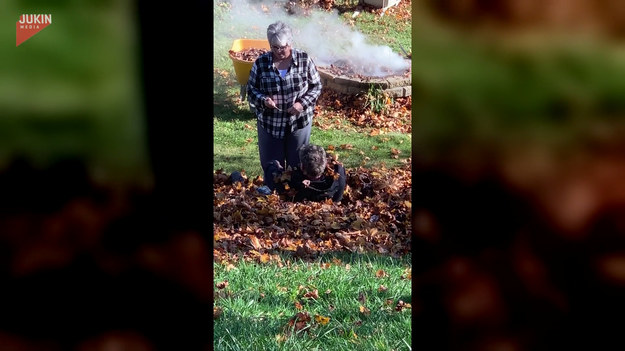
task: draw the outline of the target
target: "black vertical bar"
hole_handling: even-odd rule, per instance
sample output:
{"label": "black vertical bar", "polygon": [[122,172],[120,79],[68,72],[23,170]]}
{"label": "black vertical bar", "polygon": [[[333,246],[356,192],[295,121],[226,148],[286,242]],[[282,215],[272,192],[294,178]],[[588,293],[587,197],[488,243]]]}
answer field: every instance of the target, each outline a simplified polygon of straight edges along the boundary
{"label": "black vertical bar", "polygon": [[155,201],[160,214],[178,230],[202,230],[205,234],[209,231],[211,191],[211,168],[209,164],[212,158],[211,126],[212,94],[209,90],[211,78],[210,66],[212,61],[209,53],[211,46],[212,14],[209,10],[209,2],[200,0],[178,3],[138,0],[141,51],[140,60],[142,76],[149,154],[155,181]]}

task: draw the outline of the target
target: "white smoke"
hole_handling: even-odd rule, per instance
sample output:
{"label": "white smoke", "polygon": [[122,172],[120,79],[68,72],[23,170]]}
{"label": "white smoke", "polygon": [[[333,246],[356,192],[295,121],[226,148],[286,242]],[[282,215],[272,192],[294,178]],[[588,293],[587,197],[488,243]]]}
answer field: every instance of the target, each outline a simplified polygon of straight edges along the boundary
{"label": "white smoke", "polygon": [[336,11],[330,12],[315,9],[307,14],[297,13],[290,16],[285,9],[285,3],[239,0],[229,0],[228,5],[229,10],[224,12],[222,21],[217,21],[225,25],[214,28],[215,38],[224,38],[235,39],[239,38],[266,39],[266,30],[269,25],[279,20],[289,24],[293,31],[294,41],[293,46],[309,53],[318,66],[326,66],[338,62],[347,62],[360,74],[371,76],[379,76],[402,73],[409,68],[409,62],[389,47],[369,44],[365,35],[353,29],[342,21]]}

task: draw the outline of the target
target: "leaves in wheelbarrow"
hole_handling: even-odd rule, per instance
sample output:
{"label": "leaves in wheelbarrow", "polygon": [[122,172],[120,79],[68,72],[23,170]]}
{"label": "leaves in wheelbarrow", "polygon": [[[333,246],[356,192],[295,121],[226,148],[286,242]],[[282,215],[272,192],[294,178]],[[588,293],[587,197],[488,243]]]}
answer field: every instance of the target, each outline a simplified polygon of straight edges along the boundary
{"label": "leaves in wheelbarrow", "polygon": [[253,62],[261,55],[269,51],[266,49],[252,48],[248,48],[240,51],[237,51],[229,50],[229,54],[233,57],[240,60],[244,61]]}

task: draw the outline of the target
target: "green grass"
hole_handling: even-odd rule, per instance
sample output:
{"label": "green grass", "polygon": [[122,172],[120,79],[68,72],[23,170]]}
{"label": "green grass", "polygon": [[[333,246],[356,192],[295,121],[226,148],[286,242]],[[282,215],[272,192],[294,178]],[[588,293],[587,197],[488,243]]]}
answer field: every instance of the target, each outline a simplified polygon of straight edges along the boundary
{"label": "green grass", "polygon": [[[382,256],[338,254],[331,256],[325,256],[313,262],[306,262],[284,256],[282,269],[274,263],[262,265],[242,262],[228,271],[224,265],[215,264],[214,280],[216,284],[228,280],[228,287],[222,290],[215,288],[217,297],[214,304],[224,312],[214,322],[214,350],[408,350],[411,343],[411,308],[397,312],[394,307],[400,299],[409,304],[411,300],[411,279],[402,279],[410,265],[410,258],[396,259]],[[293,333],[286,337],[283,328],[298,311],[295,306],[296,301],[301,303],[304,311],[308,312],[313,320],[316,314],[330,318],[329,324],[323,325],[314,323],[308,333]],[[367,316],[359,311],[361,303],[358,299],[361,292],[366,296],[365,306],[371,311]],[[311,300],[303,298],[304,293],[318,289],[319,299]],[[382,269],[388,276],[378,278],[375,273]],[[323,268],[320,263],[330,263],[330,268]],[[384,285],[388,290],[379,291],[380,285]],[[286,260],[291,260],[290,268],[286,268]],[[339,258],[342,262],[337,264],[332,260]],[[389,305],[387,299],[393,300]]]}
{"label": "green grass", "polygon": [[[338,154],[338,159],[348,168],[356,168],[362,165],[366,167],[378,167],[384,164],[388,168],[398,164],[410,156],[410,135],[395,133],[391,133],[378,136],[367,136],[355,137],[356,132],[346,132],[339,129],[327,130],[321,130],[317,128],[313,128],[311,139],[313,143],[320,145],[329,150],[330,145],[335,146],[334,155]],[[237,170],[245,170],[248,176],[262,175],[262,171],[258,160],[257,127],[254,119],[244,120],[221,121],[215,118],[214,129],[214,170],[222,169],[227,173]],[[393,147],[401,151],[398,159],[392,159],[390,151]],[[340,148],[346,144],[350,144],[352,148]]]}
{"label": "green grass", "polygon": [[351,24],[359,31],[367,36],[371,44],[389,46],[393,51],[403,55],[402,46],[407,52],[411,52],[412,46],[412,21],[404,19],[400,20],[392,16],[381,16],[365,11],[360,13],[354,18],[354,5],[357,5],[358,1],[339,1],[335,3],[340,6],[342,5],[349,9],[341,14],[344,21]]}

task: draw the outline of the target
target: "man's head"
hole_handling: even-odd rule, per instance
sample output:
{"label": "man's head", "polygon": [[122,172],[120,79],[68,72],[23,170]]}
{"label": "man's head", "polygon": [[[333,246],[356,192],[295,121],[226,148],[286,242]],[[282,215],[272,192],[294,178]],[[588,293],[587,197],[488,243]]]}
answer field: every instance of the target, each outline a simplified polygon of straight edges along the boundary
{"label": "man's head", "polygon": [[315,145],[311,144],[307,144],[300,147],[299,149],[300,167],[305,176],[313,180],[318,178],[322,176],[325,170],[327,163],[325,150],[320,146]]}

